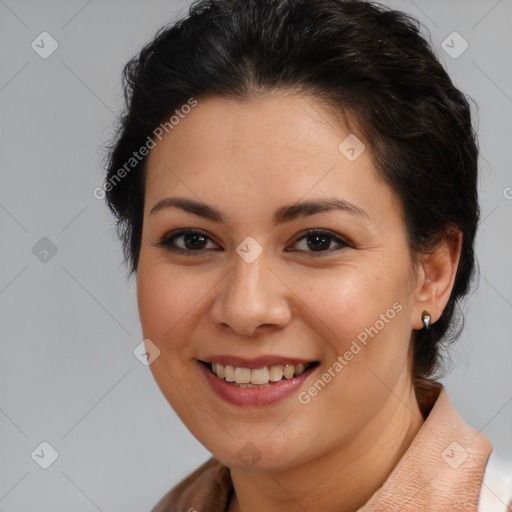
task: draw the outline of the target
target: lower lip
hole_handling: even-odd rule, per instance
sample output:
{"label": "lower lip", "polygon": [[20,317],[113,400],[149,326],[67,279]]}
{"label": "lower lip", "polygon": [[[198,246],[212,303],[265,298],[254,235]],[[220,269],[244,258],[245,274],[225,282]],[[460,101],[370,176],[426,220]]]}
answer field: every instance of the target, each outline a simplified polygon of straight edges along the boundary
{"label": "lower lip", "polygon": [[234,405],[241,406],[260,406],[273,404],[283,400],[298,390],[301,385],[317,367],[317,365],[307,370],[300,375],[291,379],[284,379],[274,384],[260,388],[247,388],[233,385],[218,377],[203,363],[198,362],[200,368],[212,388],[217,395],[226,401]]}

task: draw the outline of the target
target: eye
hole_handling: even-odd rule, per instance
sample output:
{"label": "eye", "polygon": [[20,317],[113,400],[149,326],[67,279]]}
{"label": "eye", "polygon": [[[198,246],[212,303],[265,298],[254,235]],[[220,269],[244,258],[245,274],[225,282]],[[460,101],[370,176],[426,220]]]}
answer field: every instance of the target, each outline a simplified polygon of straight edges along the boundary
{"label": "eye", "polygon": [[[157,241],[154,245],[162,247],[175,252],[179,252],[187,254],[197,253],[198,255],[207,250],[216,250],[207,244],[216,245],[207,234],[201,231],[190,229],[184,229],[170,234]],[[298,252],[323,253],[331,253],[345,247],[354,247],[328,230],[316,229],[312,229],[296,241],[294,245],[298,245],[302,244],[303,247],[298,249],[286,249],[287,252]],[[332,248],[333,241],[339,247]]]}
{"label": "eye", "polygon": [[[312,229],[307,231],[307,233],[296,241],[295,245],[300,244],[302,240],[306,242],[302,243],[302,248],[297,249],[300,251],[318,253],[331,253],[345,247],[353,247],[353,246],[331,232],[326,230],[318,229]],[[340,247],[339,247],[332,250],[331,245],[332,241]],[[295,250],[291,250],[287,249],[288,252],[295,252]]]}
{"label": "eye", "polygon": [[[163,247],[176,252],[190,253],[195,252],[199,253],[207,248],[208,240],[211,240],[209,236],[202,232],[197,230],[188,229],[186,230],[180,230],[170,235],[167,235],[155,243],[155,245]],[[183,240],[179,244],[175,242],[181,239]]]}

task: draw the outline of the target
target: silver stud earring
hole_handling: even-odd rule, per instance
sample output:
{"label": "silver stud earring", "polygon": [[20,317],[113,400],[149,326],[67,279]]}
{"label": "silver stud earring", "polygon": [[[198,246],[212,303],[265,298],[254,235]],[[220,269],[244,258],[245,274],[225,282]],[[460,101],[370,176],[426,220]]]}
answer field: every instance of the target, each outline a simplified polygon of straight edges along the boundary
{"label": "silver stud earring", "polygon": [[422,320],[424,328],[428,330],[430,324],[431,316],[429,312],[425,310],[422,313]]}

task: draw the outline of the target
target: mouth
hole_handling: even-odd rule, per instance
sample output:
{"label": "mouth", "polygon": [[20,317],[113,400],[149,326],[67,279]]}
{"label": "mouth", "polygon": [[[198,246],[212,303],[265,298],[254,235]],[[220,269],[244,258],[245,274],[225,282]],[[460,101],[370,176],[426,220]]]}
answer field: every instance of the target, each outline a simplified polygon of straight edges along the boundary
{"label": "mouth", "polygon": [[276,385],[284,380],[290,380],[299,376],[319,364],[319,362],[315,361],[293,364],[289,362],[282,364],[276,364],[254,368],[249,368],[242,366],[237,366],[213,362],[199,361],[203,364],[218,378],[233,386],[248,388],[262,388]]}
{"label": "mouth", "polygon": [[207,358],[210,360],[196,360],[211,390],[219,397],[230,404],[238,406],[268,406],[281,401],[297,392],[304,382],[320,365],[320,361],[313,361],[267,357],[250,360],[227,356]]}

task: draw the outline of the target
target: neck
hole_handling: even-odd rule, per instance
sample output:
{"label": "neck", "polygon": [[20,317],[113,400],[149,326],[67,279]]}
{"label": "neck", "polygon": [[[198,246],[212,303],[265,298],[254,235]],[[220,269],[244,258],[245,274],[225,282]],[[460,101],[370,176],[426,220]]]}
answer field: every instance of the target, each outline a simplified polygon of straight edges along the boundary
{"label": "neck", "polygon": [[232,468],[231,475],[235,491],[228,512],[254,512],[262,510],[273,512],[285,510],[291,511],[320,510],[327,512],[354,512],[367,502],[377,489],[381,487],[409,446],[424,422],[415,394],[413,385],[410,381],[402,390],[395,389],[379,412],[355,438],[331,451],[327,454],[303,465],[276,472],[250,473],[240,468]]}

